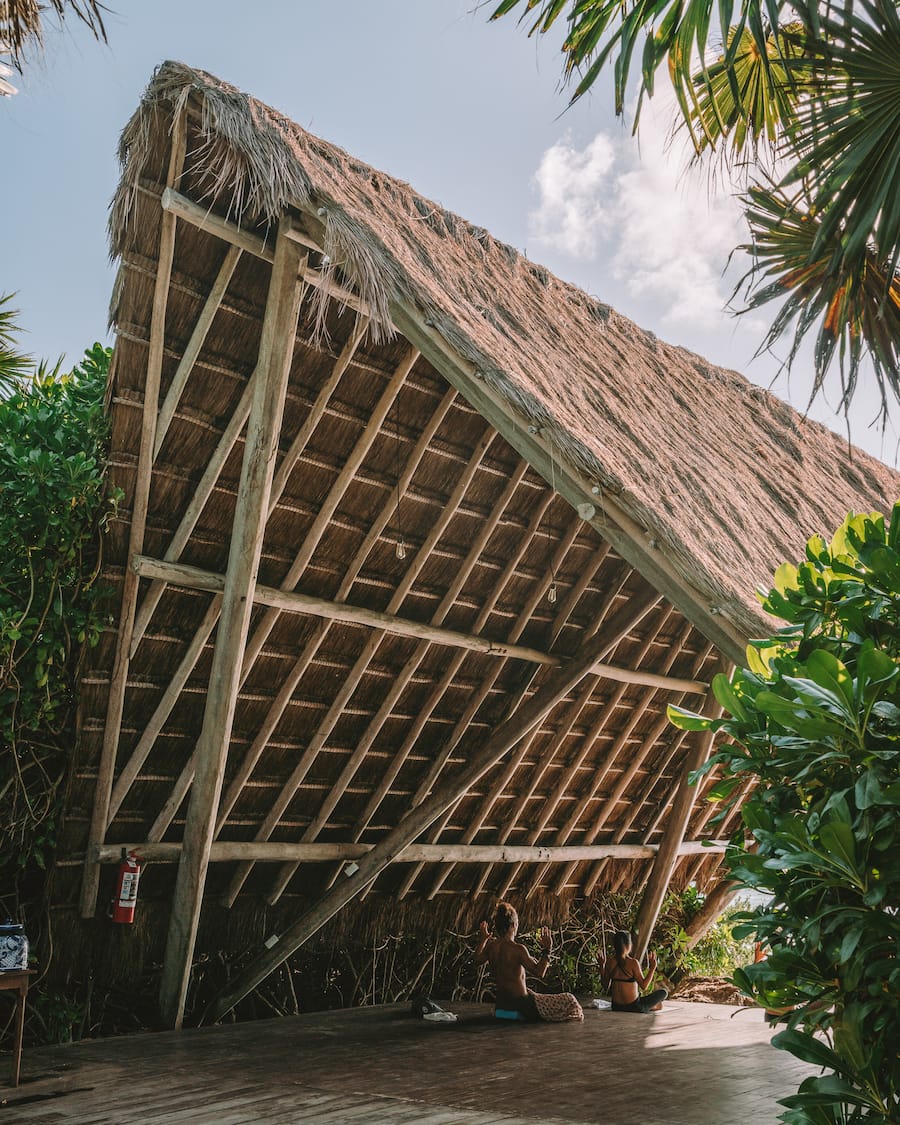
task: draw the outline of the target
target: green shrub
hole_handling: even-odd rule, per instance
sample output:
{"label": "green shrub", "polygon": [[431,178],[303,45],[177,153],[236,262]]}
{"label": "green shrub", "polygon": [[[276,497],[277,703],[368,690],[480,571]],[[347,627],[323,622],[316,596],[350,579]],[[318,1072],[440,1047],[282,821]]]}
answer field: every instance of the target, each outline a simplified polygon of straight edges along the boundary
{"label": "green shrub", "polygon": [[788,623],[775,636],[748,649],[748,669],[714,680],[714,694],[731,716],[714,722],[673,707],[669,717],[683,729],[723,729],[733,740],[710,759],[724,774],[712,793],[726,803],[750,774],[758,783],[742,810],[744,826],[731,843],[727,859],[734,879],[772,897],[746,917],[736,934],[753,936],[766,947],[766,959],[735,972],[735,983],[769,1009],[779,1009],[788,1028],[774,1037],[773,1044],[830,1072],[804,1081],[796,1094],[781,1101],[790,1110],[780,1120],[797,1123],[898,1121],[900,1089],[900,962],[896,959],[900,915],[900,502],[888,522],[881,515],[849,516],[829,544],[814,536],[799,567],[784,565],[776,572],[774,588],[762,598],[765,609]]}
{"label": "green shrub", "polygon": [[[111,352],[96,343],[68,375],[38,367],[31,380],[16,379],[11,396],[0,400],[0,656],[0,814],[7,840],[0,859],[0,881],[6,889],[20,886],[23,873],[44,866],[55,841],[60,787],[65,776],[73,728],[75,664],[83,645],[96,645],[104,619],[98,582],[100,536],[116,500],[103,497],[108,427],[102,406]],[[16,912],[19,904],[4,901],[5,910]]]}

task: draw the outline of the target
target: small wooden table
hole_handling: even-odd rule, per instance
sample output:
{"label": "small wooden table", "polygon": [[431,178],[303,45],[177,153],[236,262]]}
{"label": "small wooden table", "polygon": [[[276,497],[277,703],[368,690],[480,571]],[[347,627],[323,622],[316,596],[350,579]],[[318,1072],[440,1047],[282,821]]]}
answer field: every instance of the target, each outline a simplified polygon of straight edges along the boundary
{"label": "small wooden table", "polygon": [[0,974],[0,991],[12,990],[17,993],[15,998],[16,1010],[13,1044],[12,1069],[12,1084],[15,1088],[19,1085],[24,1023],[25,1007],[30,977],[35,974],[35,970],[2,970]]}

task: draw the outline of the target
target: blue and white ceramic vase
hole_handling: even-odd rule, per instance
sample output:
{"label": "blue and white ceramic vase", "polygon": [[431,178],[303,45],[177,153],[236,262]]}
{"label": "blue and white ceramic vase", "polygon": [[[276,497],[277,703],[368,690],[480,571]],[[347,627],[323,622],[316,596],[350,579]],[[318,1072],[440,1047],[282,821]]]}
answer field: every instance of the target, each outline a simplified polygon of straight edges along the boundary
{"label": "blue and white ceramic vase", "polygon": [[4,923],[0,924],[0,971],[20,971],[28,968],[28,958],[29,944],[22,925],[9,919]]}

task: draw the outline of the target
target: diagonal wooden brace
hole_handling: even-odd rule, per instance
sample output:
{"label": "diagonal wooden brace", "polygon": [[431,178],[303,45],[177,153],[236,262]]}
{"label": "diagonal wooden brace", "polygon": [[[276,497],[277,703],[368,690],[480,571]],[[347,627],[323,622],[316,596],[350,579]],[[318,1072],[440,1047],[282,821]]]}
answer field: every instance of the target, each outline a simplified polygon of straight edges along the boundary
{"label": "diagonal wooden brace", "polygon": [[211,1004],[204,1015],[203,1022],[214,1022],[223,1016],[364,889],[451,805],[480,780],[517,742],[531,731],[591,670],[593,664],[609,655],[622,638],[648,615],[661,599],[659,593],[651,588],[622,608],[577,654],[551,673],[543,687],[498,727],[481,750],[464,769],[449,778],[423,802],[412,810],[359,862],[357,871],[337,883],[309,910],[290,926],[272,947],[263,951]]}

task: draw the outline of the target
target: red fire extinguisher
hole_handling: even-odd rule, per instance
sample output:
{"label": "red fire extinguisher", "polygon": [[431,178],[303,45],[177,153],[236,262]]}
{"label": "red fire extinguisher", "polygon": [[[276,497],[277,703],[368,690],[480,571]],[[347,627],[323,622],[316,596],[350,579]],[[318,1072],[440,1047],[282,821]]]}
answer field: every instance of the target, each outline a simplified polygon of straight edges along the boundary
{"label": "red fire extinguisher", "polygon": [[123,847],[121,860],[118,870],[111,915],[112,921],[118,923],[132,923],[134,919],[141,865],[137,857],[132,853],[127,853]]}

